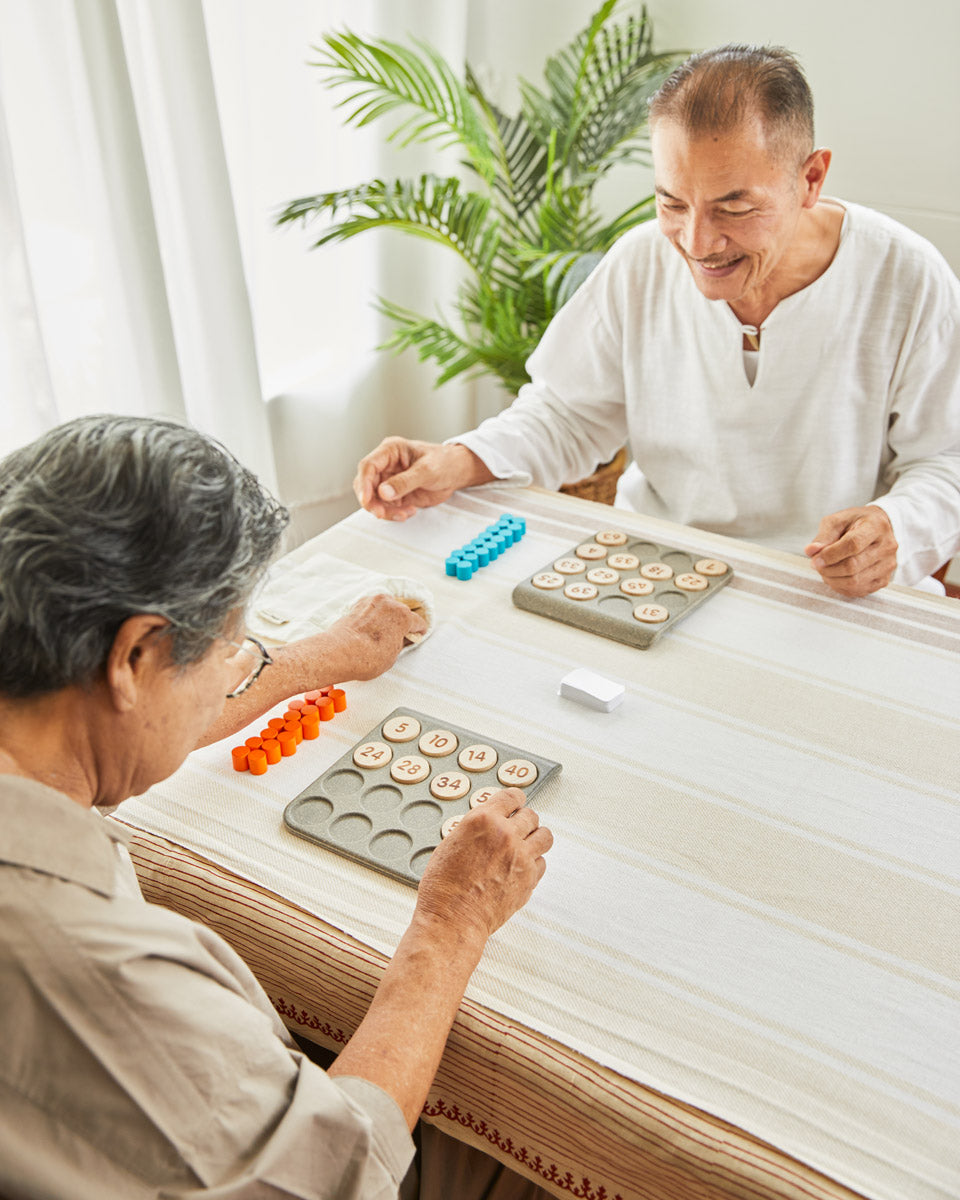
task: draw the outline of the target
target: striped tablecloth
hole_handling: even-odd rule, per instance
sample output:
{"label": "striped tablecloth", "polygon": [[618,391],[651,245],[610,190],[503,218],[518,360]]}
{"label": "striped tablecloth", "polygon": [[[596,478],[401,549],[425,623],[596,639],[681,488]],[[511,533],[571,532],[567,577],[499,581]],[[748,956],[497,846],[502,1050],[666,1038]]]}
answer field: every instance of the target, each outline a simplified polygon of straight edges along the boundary
{"label": "striped tablecloth", "polygon": [[[217,925],[248,959],[290,1025],[333,1046],[349,1035],[413,909],[413,891],[285,832],[283,806],[390,710],[401,703],[561,761],[564,771],[538,794],[536,805],[556,836],[545,877],[528,906],[494,937],[471,985],[426,1112],[557,1192],[587,1198],[840,1197],[852,1191],[875,1200],[957,1200],[960,1182],[960,612],[955,602],[897,588],[855,603],[832,595],[802,560],[551,493],[490,487],[464,493],[400,526],[356,514],[278,563],[274,588],[320,598],[331,573],[361,585],[370,573],[415,579],[433,594],[432,635],[380,680],[347,686],[349,706],[306,751],[259,779],[233,773],[225,744],[196,752],[175,776],[116,814],[142,831],[135,854],[147,894]],[[640,652],[513,608],[512,584],[570,546],[609,525],[731,563],[734,581],[649,650]],[[528,536],[467,583],[445,578],[442,558],[505,511],[526,516]],[[560,678],[575,666],[587,666],[626,685],[626,700],[612,713],[593,712],[557,695]]]}

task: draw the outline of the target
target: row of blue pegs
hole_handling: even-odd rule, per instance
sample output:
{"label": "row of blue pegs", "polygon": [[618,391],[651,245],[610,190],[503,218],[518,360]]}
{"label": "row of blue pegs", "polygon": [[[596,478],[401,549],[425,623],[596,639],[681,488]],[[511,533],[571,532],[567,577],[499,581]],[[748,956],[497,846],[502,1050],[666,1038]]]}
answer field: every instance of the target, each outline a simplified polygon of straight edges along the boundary
{"label": "row of blue pegs", "polygon": [[445,561],[445,575],[468,581],[476,571],[493,561],[510,546],[522,538],[526,530],[525,519],[507,513],[502,515],[496,523],[489,526],[476,538],[454,551]]}

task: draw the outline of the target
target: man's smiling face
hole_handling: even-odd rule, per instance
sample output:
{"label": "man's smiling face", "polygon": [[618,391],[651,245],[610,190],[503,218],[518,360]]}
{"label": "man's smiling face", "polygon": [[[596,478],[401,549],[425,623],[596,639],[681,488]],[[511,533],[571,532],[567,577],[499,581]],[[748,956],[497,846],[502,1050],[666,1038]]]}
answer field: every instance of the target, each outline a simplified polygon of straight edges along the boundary
{"label": "man's smiling face", "polygon": [[727,133],[692,134],[674,120],[664,119],[654,124],[652,142],[659,228],[686,261],[697,287],[707,299],[730,302],[759,300],[766,290],[776,290],[778,273],[788,273],[790,252],[808,192],[804,185],[804,166],[789,148],[770,143],[759,121],[749,120]]}

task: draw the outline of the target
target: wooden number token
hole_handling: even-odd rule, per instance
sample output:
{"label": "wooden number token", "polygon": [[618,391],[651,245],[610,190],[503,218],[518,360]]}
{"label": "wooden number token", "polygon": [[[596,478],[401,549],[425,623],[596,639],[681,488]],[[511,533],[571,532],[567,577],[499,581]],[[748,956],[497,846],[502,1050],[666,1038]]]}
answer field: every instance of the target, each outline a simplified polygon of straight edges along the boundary
{"label": "wooden number token", "polygon": [[450,835],[463,819],[464,814],[460,814],[449,817],[444,823],[441,828],[441,838],[445,839]]}
{"label": "wooden number token", "polygon": [[525,787],[535,782],[538,776],[538,771],[536,765],[528,760],[516,759],[503,763],[498,771],[498,780],[504,787]]}
{"label": "wooden number token", "polygon": [[661,605],[651,604],[637,606],[633,612],[634,618],[640,622],[652,624],[661,623],[669,618],[669,610]]}
{"label": "wooden number token", "polygon": [[686,591],[704,591],[708,586],[708,581],[703,576],[693,573],[684,573],[677,576],[674,582],[676,586]]}
{"label": "wooden number token", "polygon": [[542,572],[532,577],[531,582],[536,587],[545,590],[549,590],[559,588],[564,585],[564,576],[554,572]]}
{"label": "wooden number token", "polygon": [[597,561],[605,558],[607,553],[606,549],[601,545],[594,542],[588,542],[577,547],[576,554],[579,558],[591,561]]}
{"label": "wooden number token", "polygon": [[600,585],[606,585],[617,583],[620,577],[617,571],[605,567],[597,567],[588,571],[586,575],[586,580],[590,583]]}
{"label": "wooden number token", "polygon": [[386,766],[392,759],[393,753],[390,747],[383,742],[373,741],[358,746],[353,752],[353,760],[356,765],[366,769],[374,769]]}
{"label": "wooden number token", "polygon": [[643,577],[654,580],[663,580],[670,579],[673,575],[673,570],[667,564],[657,562],[645,564],[640,570],[640,573]]}
{"label": "wooden number token", "polygon": [[598,532],[595,536],[594,541],[604,547],[612,547],[625,545],[628,539],[624,532],[607,530]]}
{"label": "wooden number token", "polygon": [[389,742],[401,743],[411,741],[418,737],[421,732],[421,724],[417,719],[410,716],[398,716],[390,719],[382,726],[382,734]]}
{"label": "wooden number token", "polygon": [[715,577],[725,575],[729,567],[723,562],[718,560],[706,559],[701,559],[694,564],[694,570],[701,575]]}
{"label": "wooden number token", "polygon": [[476,773],[492,769],[496,765],[498,758],[497,752],[492,746],[485,744],[474,744],[462,749],[458,757],[458,763],[461,768],[467,771]]}
{"label": "wooden number token", "polygon": [[554,570],[564,575],[571,575],[585,572],[586,568],[585,563],[581,560],[577,558],[560,558],[554,562]]}
{"label": "wooden number token", "polygon": [[466,775],[459,772],[448,772],[434,777],[431,782],[430,787],[431,794],[438,799],[445,800],[451,800],[460,799],[468,793],[471,787],[469,779]]}
{"label": "wooden number token", "polygon": [[609,556],[607,560],[607,565],[613,569],[625,571],[638,569],[640,562],[639,558],[635,555],[628,553],[616,553]]}
{"label": "wooden number token", "polygon": [[590,583],[571,583],[564,588],[564,594],[567,598],[578,601],[584,601],[593,599],[597,597],[598,591],[597,587]]}
{"label": "wooden number token", "polygon": [[491,787],[484,787],[473,792],[470,797],[470,805],[472,809],[484,803],[499,792],[502,789]]}
{"label": "wooden number token", "polygon": [[421,753],[434,758],[444,757],[454,752],[458,747],[458,739],[451,731],[443,729],[434,729],[424,734],[420,739],[418,745]]}
{"label": "wooden number token", "polygon": [[413,755],[408,755],[397,759],[390,768],[391,779],[403,784],[409,784],[421,782],[429,776],[431,767],[427,760],[421,757]]}
{"label": "wooden number token", "polygon": [[633,577],[623,580],[620,585],[620,591],[629,596],[643,596],[652,594],[655,590],[655,586],[652,581]]}

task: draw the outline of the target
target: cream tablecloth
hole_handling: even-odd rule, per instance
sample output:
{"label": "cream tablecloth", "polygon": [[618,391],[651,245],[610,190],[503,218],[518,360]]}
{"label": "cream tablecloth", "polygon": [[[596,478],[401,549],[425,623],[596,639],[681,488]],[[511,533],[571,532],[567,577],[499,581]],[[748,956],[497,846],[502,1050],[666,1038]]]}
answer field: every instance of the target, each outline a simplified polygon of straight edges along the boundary
{"label": "cream tablecloth", "polygon": [[[315,597],[320,620],[340,562],[348,591],[372,574],[417,580],[434,595],[433,635],[380,680],[347,685],[349,706],[314,743],[260,779],[232,772],[226,743],[196,752],[173,778],[118,810],[121,820],[161,835],[316,915],[373,949],[389,955],[411,915],[413,891],[287,833],[280,822],[284,805],[393,707],[402,703],[559,760],[564,770],[535,799],[556,838],[544,879],[528,906],[495,936],[471,984],[468,1002],[546,1036],[587,1060],[730,1123],[872,1200],[957,1200],[960,1190],[960,614],[956,602],[897,588],[853,603],[831,594],[801,560],[550,493],[489,487],[466,493],[399,526],[356,514],[280,561],[271,593]],[[596,530],[610,525],[732,563],[735,580],[647,651],[637,651],[513,608],[512,584]],[[527,516],[527,537],[467,583],[445,578],[442,559],[505,510]],[[582,664],[626,685],[626,702],[611,714],[588,710],[556,694],[563,674]],[[660,1195],[608,1164],[604,1180],[560,1182],[556,1192],[591,1197]],[[761,1186],[732,1186],[724,1195],[769,1195]],[[681,1196],[716,1195],[707,1182]]]}

